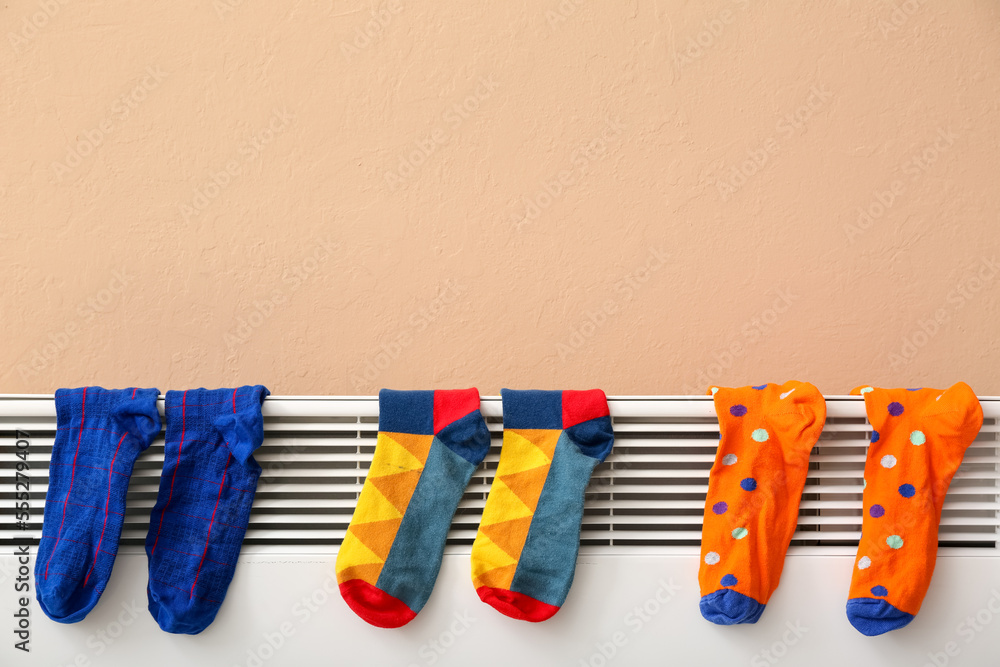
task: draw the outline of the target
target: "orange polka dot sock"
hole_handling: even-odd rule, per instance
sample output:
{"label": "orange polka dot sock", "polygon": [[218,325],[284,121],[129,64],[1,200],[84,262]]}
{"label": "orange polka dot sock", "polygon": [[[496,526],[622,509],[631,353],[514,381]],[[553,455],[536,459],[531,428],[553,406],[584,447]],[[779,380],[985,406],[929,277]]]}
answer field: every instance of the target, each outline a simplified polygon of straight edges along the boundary
{"label": "orange polka dot sock", "polygon": [[944,391],[933,389],[887,389],[860,387],[850,393],[864,395],[868,419],[873,429],[865,467],[864,507],[862,531],[847,604],[847,616],[852,625],[864,635],[875,636],[907,625],[917,614],[930,583],[935,565],[942,505],[951,480],[961,463],[966,450],[979,432],[983,419],[982,409],[972,389],[964,383],[959,383]]}
{"label": "orange polka dot sock", "polygon": [[810,452],[818,439],[826,419],[826,403],[817,389],[809,383],[791,381],[781,385],[771,384],[737,388],[712,388],[721,434],[716,459],[710,473],[703,528],[699,580],[701,592],[700,610],[707,620],[722,625],[757,622],[779,582],[786,552],[797,525],[799,503],[806,480]]}

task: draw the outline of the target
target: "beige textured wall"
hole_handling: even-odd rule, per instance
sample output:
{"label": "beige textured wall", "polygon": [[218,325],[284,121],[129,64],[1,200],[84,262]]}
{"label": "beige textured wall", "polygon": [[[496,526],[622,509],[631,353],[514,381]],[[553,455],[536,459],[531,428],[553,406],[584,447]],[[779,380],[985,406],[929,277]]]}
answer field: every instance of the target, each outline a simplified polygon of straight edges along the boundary
{"label": "beige textured wall", "polygon": [[0,290],[0,392],[49,392],[62,385],[157,386],[162,390],[261,382],[280,394],[368,394],[381,387],[578,388],[599,386],[614,394],[703,393],[707,385],[807,379],[826,393],[844,393],[857,383],[942,386],[965,379],[981,394],[1000,394],[1000,195],[1000,4],[993,0],[777,3],[757,0],[468,2],[399,0],[330,2],[11,0],[0,9]]}

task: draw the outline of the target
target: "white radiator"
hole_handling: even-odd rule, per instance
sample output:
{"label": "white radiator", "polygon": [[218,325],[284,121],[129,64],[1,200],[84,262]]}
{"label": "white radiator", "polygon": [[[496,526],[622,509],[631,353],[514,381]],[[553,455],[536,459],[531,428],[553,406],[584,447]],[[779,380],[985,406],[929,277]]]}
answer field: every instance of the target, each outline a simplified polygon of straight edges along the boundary
{"label": "white radiator", "polygon": [[[30,654],[15,649],[19,594],[18,545],[30,538],[31,573],[40,527],[56,418],[52,396],[0,396],[0,615],[4,620],[0,665],[198,665],[260,667],[282,665],[591,665],[915,665],[1000,665],[1000,478],[1000,398],[983,398],[984,426],[954,480],[944,506],[937,571],[920,614],[907,628],[868,639],[849,626],[844,610],[861,522],[862,471],[870,432],[860,397],[827,396],[828,421],[812,457],[799,522],[780,585],[758,624],[720,627],[703,620],[698,609],[699,539],[707,479],[719,438],[711,397],[617,397],[609,400],[617,442],[609,459],[597,469],[589,488],[576,579],[563,609],[549,621],[535,625],[506,618],[478,600],[470,579],[469,551],[499,455],[502,427],[500,398],[484,397],[481,408],[494,437],[492,452],[472,480],[454,520],[442,569],[431,599],[414,621],[399,630],[374,629],[353,615],[337,592],[333,564],[374,450],[378,407],[376,397],[269,397],[264,404],[265,443],[255,456],[264,470],[236,576],[214,625],[197,637],[162,633],[146,610],[146,558],[142,547],[157,490],[163,454],[163,436],[135,463],[119,557],[102,601],[81,624],[60,625],[44,617],[30,593]],[[32,519],[23,531],[15,525],[17,466],[26,451]]]}

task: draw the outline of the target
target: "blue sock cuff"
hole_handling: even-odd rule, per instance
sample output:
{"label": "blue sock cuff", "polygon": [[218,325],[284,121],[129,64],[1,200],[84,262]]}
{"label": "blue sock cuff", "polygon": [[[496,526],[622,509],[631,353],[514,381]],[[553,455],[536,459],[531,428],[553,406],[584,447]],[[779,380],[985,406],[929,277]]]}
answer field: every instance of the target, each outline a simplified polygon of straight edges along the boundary
{"label": "blue sock cuff", "polygon": [[562,391],[554,390],[521,390],[501,389],[503,412],[503,423],[505,429],[548,429],[559,430],[563,429]]}
{"label": "blue sock cuff", "polygon": [[[80,419],[85,419],[90,424],[107,424],[112,421],[122,432],[127,432],[140,451],[146,450],[161,429],[161,421],[157,406],[159,391],[154,388],[105,389],[101,387],[93,386],[70,389],[62,388],[54,392],[57,414],[57,426],[62,429],[78,427]],[[82,405],[84,392],[86,392],[86,406]]]}
{"label": "blue sock cuff", "polygon": [[384,388],[379,391],[379,431],[430,435],[434,434],[434,390],[393,390]]}
{"label": "blue sock cuff", "polygon": [[213,424],[223,435],[223,440],[235,458],[245,465],[251,462],[252,453],[263,444],[263,419],[261,409],[264,400],[270,393],[263,385],[244,386],[231,390],[219,390],[232,395],[232,412],[228,408],[228,403],[223,406],[225,409],[213,420]]}
{"label": "blue sock cuff", "polygon": [[261,409],[264,398],[271,393],[262,385],[210,390],[202,388],[183,391],[168,391],[165,400],[165,408],[168,430],[178,434],[197,432],[214,429],[235,459],[252,469],[252,454],[263,443],[263,421]]}

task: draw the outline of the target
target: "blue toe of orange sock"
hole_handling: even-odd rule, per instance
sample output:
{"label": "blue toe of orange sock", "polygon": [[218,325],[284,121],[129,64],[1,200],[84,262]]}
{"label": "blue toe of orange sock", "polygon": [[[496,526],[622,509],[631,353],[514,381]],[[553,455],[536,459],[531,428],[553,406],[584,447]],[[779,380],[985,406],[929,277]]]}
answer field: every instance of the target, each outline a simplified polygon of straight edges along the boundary
{"label": "blue toe of orange sock", "polygon": [[915,616],[900,610],[883,600],[871,598],[856,598],[848,600],[846,608],[848,618],[850,622],[858,631],[867,636],[876,636],[902,627],[910,623]]}
{"label": "blue toe of orange sock", "polygon": [[756,623],[763,612],[765,605],[750,597],[733,590],[722,589],[700,598],[700,610],[705,619],[720,625],[731,625],[745,623]]}

